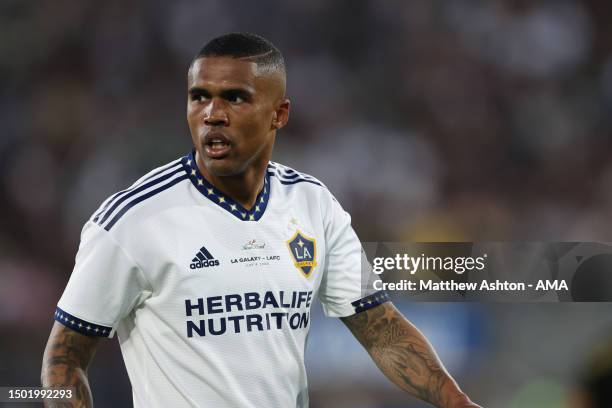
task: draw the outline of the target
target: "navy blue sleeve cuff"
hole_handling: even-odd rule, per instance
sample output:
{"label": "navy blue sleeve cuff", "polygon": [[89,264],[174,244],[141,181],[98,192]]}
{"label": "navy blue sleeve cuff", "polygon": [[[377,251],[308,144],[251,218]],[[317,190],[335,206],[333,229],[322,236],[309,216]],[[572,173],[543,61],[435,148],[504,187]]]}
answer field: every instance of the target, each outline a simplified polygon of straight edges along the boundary
{"label": "navy blue sleeve cuff", "polygon": [[105,326],[92,323],[78,318],[68,313],[57,307],[54,315],[54,319],[69,328],[87,336],[102,337],[109,337],[113,328]]}
{"label": "navy blue sleeve cuff", "polygon": [[382,304],[390,300],[388,293],[384,291],[379,291],[370,295],[355,301],[351,303],[354,309],[355,313],[360,313]]}

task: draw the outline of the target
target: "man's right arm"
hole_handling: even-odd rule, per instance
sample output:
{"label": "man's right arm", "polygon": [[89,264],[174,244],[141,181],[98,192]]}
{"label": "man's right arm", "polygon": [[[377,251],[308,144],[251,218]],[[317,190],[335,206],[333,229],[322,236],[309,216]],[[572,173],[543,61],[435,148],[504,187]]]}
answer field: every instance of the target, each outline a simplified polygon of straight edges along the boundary
{"label": "man's right arm", "polygon": [[61,401],[45,400],[45,408],[70,408],[93,407],[92,396],[87,376],[87,368],[94,355],[101,337],[92,337],[81,334],[59,323],[55,322],[45,349],[41,375],[42,387],[73,387],[74,391],[73,398],[69,401]]}

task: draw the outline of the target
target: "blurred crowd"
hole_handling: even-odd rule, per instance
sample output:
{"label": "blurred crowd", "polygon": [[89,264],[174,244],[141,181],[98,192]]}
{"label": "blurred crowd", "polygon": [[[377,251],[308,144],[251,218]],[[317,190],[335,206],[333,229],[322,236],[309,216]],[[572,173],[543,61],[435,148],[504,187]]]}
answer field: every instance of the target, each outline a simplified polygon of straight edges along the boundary
{"label": "blurred crowd", "polygon": [[[212,37],[230,31],[251,31],[267,37],[284,53],[288,70],[288,94],[293,103],[289,125],[278,134],[274,160],[321,178],[352,216],[355,228],[363,241],[438,241],[493,240],[609,241],[612,236],[612,172],[612,3],[596,0],[441,0],[335,1],[313,0],[298,2],[205,0],[80,2],[71,0],[38,1],[4,0],[0,5],[0,124],[0,210],[0,358],[9,364],[0,364],[0,384],[29,384],[32,371],[36,376],[53,309],[72,268],[81,226],[104,198],[129,185],[145,172],[188,152],[192,146],[185,119],[186,71],[192,56]],[[499,340],[517,325],[538,326],[542,321],[518,322],[508,318],[504,327],[495,325],[499,318],[512,315],[512,309],[454,305],[443,313],[467,313],[479,322],[481,338],[460,343],[471,353],[486,349],[477,367],[466,358],[455,368],[471,381],[472,390],[496,368],[485,361],[504,361]],[[554,322],[561,310],[550,306],[535,316]],[[604,318],[585,322],[593,333],[612,322]],[[562,348],[579,341],[581,334],[567,329]],[[543,374],[570,380],[568,365]],[[110,373],[122,364],[115,352],[105,369]],[[325,402],[325,383],[314,390]],[[513,379],[528,375],[518,369]],[[440,331],[440,342],[450,335]],[[581,312],[573,310],[576,323]]]}

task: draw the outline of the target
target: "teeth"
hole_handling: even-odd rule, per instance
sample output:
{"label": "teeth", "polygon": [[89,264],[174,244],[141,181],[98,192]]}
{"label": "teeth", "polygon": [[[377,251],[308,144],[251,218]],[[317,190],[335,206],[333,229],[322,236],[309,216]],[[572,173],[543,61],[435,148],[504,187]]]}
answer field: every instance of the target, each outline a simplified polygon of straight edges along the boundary
{"label": "teeth", "polygon": [[215,150],[225,148],[228,144],[225,140],[221,139],[211,139],[209,142],[210,149],[211,148]]}

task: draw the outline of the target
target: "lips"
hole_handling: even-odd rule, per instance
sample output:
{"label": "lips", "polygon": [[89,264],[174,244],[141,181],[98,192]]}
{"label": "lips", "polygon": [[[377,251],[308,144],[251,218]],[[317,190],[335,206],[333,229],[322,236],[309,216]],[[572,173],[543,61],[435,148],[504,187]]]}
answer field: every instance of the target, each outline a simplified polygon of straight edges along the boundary
{"label": "lips", "polygon": [[204,139],[204,143],[205,151],[207,156],[213,159],[221,159],[228,155],[231,149],[232,145],[231,141],[224,134],[216,132],[211,132],[206,135]]}

